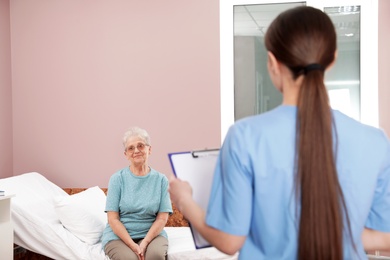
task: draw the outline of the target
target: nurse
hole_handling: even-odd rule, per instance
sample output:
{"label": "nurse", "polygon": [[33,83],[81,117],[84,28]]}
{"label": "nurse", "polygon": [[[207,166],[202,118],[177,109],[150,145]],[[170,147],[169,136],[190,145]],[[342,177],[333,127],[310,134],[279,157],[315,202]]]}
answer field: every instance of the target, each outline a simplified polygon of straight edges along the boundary
{"label": "nurse", "polygon": [[326,14],[315,8],[303,6],[284,11],[272,22],[265,36],[265,45],[268,51],[268,71],[273,84],[283,95],[283,103],[273,110],[237,121],[229,130],[221,148],[215,171],[209,206],[206,214],[192,199],[190,185],[178,179],[171,179],[169,191],[172,201],[197,230],[215,247],[227,254],[233,254],[239,251],[239,259],[368,259],[364,250],[390,250],[390,143],[383,131],[363,124],[331,108],[324,80],[324,72],[331,67],[336,58],[336,33],[332,22]]}

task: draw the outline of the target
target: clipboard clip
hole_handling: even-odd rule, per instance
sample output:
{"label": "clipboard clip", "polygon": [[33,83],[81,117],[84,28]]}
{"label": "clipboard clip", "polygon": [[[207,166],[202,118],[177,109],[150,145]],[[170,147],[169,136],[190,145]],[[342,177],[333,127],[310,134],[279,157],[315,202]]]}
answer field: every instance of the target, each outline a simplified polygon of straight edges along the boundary
{"label": "clipboard clip", "polygon": [[201,157],[203,156],[207,156],[210,154],[207,152],[215,152],[221,150],[217,148],[214,149],[210,149],[200,150],[192,151],[191,153],[193,158],[197,158],[201,156]]}

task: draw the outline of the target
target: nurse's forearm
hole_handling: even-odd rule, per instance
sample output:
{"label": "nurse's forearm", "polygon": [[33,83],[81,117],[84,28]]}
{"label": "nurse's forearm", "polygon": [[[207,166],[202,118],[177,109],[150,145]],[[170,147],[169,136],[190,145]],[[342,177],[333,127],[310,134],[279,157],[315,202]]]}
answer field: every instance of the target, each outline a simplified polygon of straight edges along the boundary
{"label": "nurse's forearm", "polygon": [[390,251],[390,233],[387,233],[365,228],[362,235],[362,240],[365,251]]}
{"label": "nurse's forearm", "polygon": [[237,236],[226,233],[216,229],[207,225],[205,221],[205,212],[193,199],[189,199],[182,203],[180,210],[185,217],[198,232],[211,244],[221,251],[227,254],[231,255],[235,254],[239,250],[240,250],[245,240],[246,236]]}

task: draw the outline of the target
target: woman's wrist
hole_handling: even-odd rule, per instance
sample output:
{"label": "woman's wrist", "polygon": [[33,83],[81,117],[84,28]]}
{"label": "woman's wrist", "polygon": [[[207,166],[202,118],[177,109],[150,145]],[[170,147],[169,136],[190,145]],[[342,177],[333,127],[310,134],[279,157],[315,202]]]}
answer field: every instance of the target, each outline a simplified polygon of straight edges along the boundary
{"label": "woman's wrist", "polygon": [[141,243],[143,243],[147,245],[151,242],[151,240],[145,237],[142,241]]}

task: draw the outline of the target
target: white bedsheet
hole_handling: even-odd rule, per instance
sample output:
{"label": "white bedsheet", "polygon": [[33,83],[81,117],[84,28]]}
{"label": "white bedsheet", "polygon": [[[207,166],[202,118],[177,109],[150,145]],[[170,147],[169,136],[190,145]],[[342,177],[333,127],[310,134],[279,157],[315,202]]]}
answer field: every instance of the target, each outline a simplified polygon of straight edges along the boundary
{"label": "white bedsheet", "polygon": [[211,247],[200,249],[196,249],[192,238],[191,231],[189,227],[164,227],[168,235],[169,241],[168,260],[212,260],[210,259],[218,260],[234,260],[238,259],[238,254],[231,256],[225,254],[213,247]]}
{"label": "white bedsheet", "polygon": [[[89,245],[83,242],[62,226],[54,209],[53,198],[57,196],[70,196],[64,190],[48,180],[42,175],[36,172],[32,172],[8,178],[0,179],[0,189],[5,190],[6,194],[15,194],[16,196],[11,199],[11,208],[12,220],[14,224],[14,243],[15,243],[29,250],[49,257],[54,259],[87,260],[109,260],[102,250],[100,242],[94,245]],[[196,250],[192,238],[190,229],[187,227],[165,227],[169,238],[168,260],[213,259],[223,259],[228,260],[237,259],[237,255],[233,256],[229,256],[222,253],[213,247]]]}

